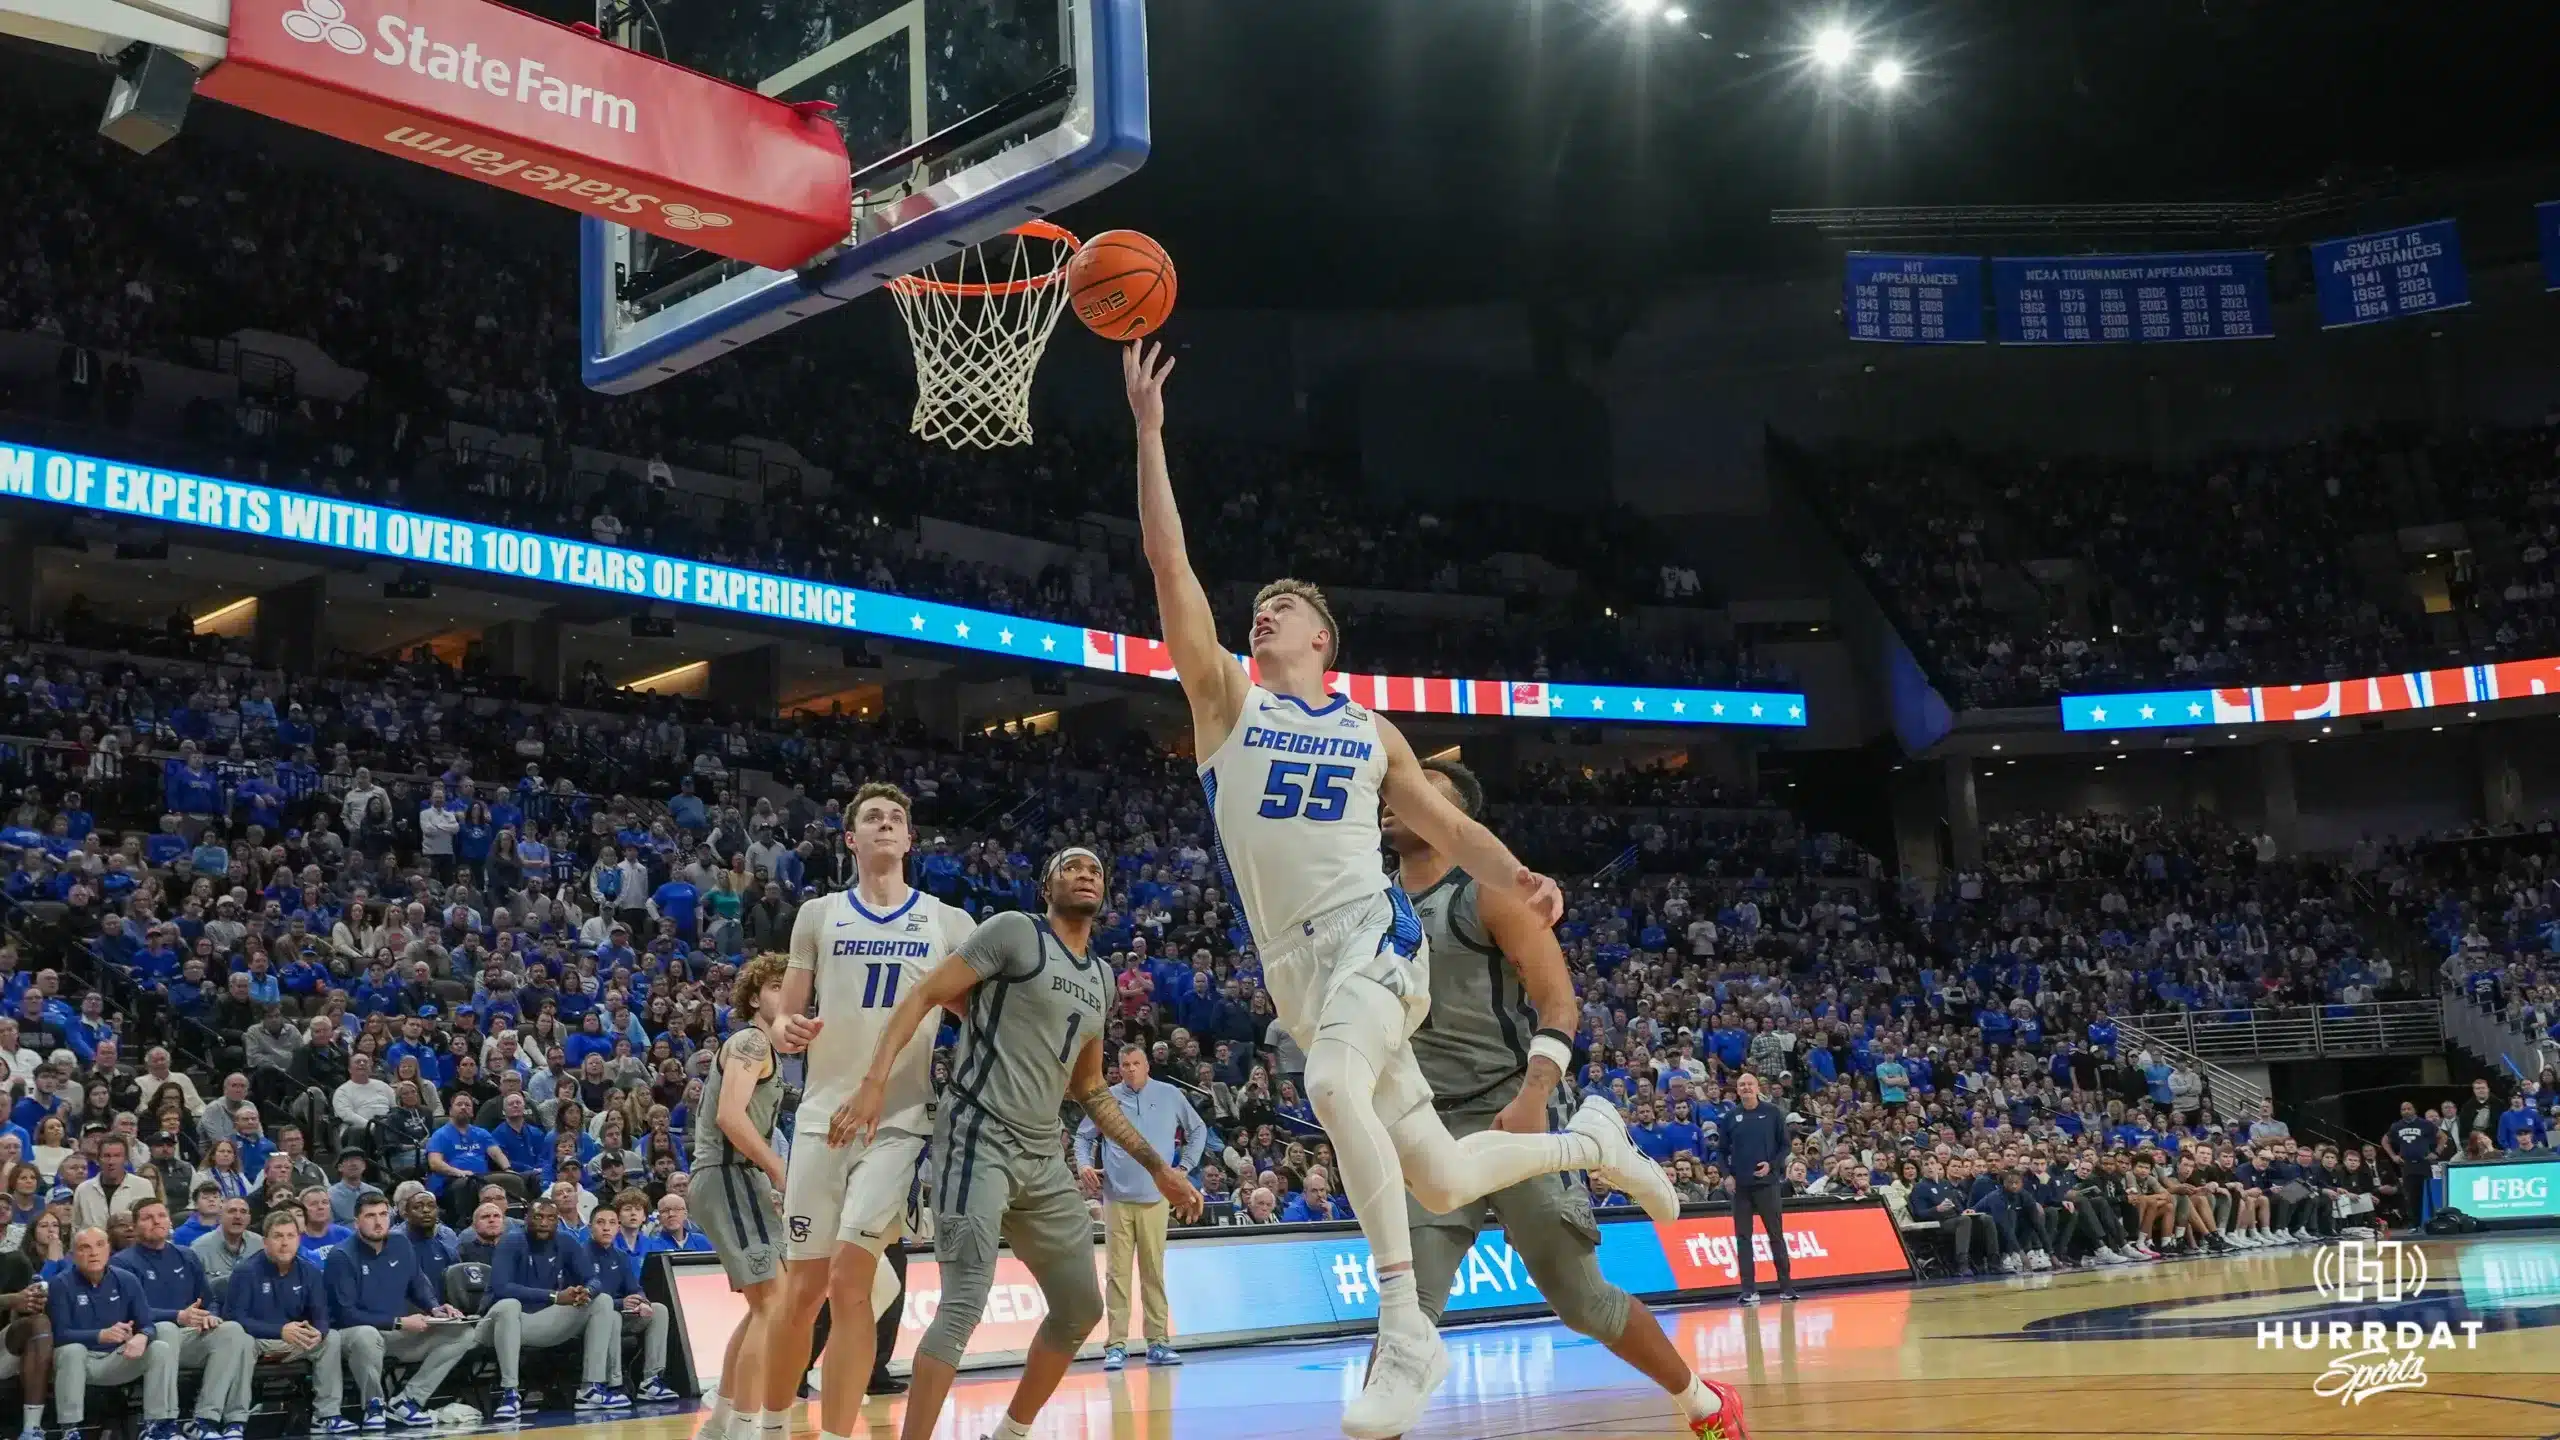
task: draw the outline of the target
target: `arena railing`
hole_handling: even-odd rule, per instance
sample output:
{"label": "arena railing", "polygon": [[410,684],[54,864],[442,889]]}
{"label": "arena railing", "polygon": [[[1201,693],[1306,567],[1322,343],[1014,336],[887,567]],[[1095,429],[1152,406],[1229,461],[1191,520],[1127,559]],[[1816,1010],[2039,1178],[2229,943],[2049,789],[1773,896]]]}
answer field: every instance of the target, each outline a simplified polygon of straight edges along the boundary
{"label": "arena railing", "polygon": [[2114,1017],[2121,1050],[2136,1044],[2173,1049],[2208,1065],[2309,1058],[2438,1053],[2444,1047],[2445,1025],[2439,1001],[2420,1000],[2257,1009],[2181,1010]]}

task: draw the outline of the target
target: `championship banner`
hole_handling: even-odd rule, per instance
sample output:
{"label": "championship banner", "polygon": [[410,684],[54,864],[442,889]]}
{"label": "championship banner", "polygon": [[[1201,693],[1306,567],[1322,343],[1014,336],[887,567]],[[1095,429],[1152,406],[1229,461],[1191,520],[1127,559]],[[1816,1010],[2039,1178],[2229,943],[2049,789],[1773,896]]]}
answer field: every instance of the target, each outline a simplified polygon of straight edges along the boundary
{"label": "championship banner", "polygon": [[199,93],[299,126],[469,179],[769,268],[788,269],[845,240],[850,228],[850,168],[840,133],[829,118],[602,39],[592,26],[568,27],[486,0],[231,0],[227,56],[198,81]]}
{"label": "championship banner", "polygon": [[[1161,640],[916,599],[822,581],[690,561],[617,547],[381,507],[265,485],[155,469],[67,452],[0,443],[0,498],[53,504],[121,519],[160,522],[413,564],[429,564],[510,580],[601,591],[626,597],[1167,681],[1176,679],[1170,652]],[[1327,686],[1375,709],[1393,713],[1500,716],[1604,723],[1805,728],[1806,698],[1798,692],[1701,690],[1548,682],[1334,673]]]}
{"label": "championship banner", "polygon": [[2468,306],[2470,299],[2456,223],[2450,219],[2389,231],[2315,243],[2311,247],[2322,328],[2341,328]]}
{"label": "championship banner", "polygon": [[2060,257],[1994,257],[1991,270],[2000,337],[2004,344],[2033,345],[2190,342],[2273,338],[2266,255],[2255,251]]}
{"label": "championship banner", "polygon": [[1851,341],[1920,344],[1982,344],[1982,262],[1975,256],[1906,255],[1853,252],[1848,256],[1842,310]]}
{"label": "championship banner", "polygon": [[[1249,1344],[1263,1340],[1368,1333],[1377,1317],[1376,1276],[1367,1243],[1355,1226],[1263,1231],[1243,1227],[1172,1237],[1166,1248],[1166,1282],[1173,1342],[1186,1348]],[[1600,1220],[1599,1266],[1605,1278],[1647,1302],[1686,1303],[1738,1290],[1732,1217],[1721,1212],[1659,1225],[1640,1216]],[[1908,1279],[1911,1263],[1890,1212],[1880,1203],[1788,1208],[1782,1216],[1793,1279],[1801,1283]],[[1487,1228],[1454,1276],[1446,1314],[1454,1321],[1513,1319],[1553,1312],[1499,1228]],[[680,1333],[697,1375],[715,1378],[730,1333],[743,1314],[713,1256],[670,1255]],[[982,1319],[961,1363],[965,1370],[1019,1364],[1047,1311],[1028,1269],[1005,1250]],[[904,1367],[939,1309],[939,1267],[928,1253],[911,1255],[895,1359]],[[1768,1236],[1755,1228],[1755,1260],[1764,1284],[1773,1281]],[[1103,1344],[1097,1333],[1080,1354],[1098,1357]],[[1105,1252],[1097,1245],[1094,1264],[1101,1275]]]}
{"label": "championship banner", "polygon": [[2243,725],[2331,719],[2422,710],[2560,694],[2560,656],[2300,685],[2067,695],[2060,700],[2063,730],[2088,731]]}

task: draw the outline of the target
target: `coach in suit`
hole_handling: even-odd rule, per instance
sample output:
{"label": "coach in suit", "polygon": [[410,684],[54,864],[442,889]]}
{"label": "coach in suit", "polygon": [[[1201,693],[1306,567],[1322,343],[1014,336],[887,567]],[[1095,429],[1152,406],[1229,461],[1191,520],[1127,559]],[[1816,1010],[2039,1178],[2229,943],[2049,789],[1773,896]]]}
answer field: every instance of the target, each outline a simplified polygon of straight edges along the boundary
{"label": "coach in suit", "polygon": [[1763,1099],[1758,1075],[1745,1071],[1736,1080],[1738,1103],[1727,1124],[1726,1152],[1734,1189],[1733,1218],[1741,1305],[1758,1303],[1752,1241],[1754,1216],[1759,1218],[1769,1236],[1782,1300],[1795,1300],[1783,1224],[1783,1183],[1791,1143],[1786,1116],[1778,1104]]}

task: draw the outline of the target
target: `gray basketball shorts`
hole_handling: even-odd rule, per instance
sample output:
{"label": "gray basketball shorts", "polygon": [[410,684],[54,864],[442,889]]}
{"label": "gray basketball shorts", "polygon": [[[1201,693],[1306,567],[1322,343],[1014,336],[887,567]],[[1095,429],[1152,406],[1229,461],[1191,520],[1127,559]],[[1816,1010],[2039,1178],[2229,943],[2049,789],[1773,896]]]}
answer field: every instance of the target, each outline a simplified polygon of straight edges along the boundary
{"label": "gray basketball shorts", "polygon": [[1102,1317],[1093,1218],[1056,1141],[1034,1148],[1003,1127],[963,1107],[951,1107],[934,1138],[928,1168],[934,1189],[934,1238],[941,1288],[940,1304],[918,1352],[956,1364],[977,1325],[993,1285],[1001,1246],[1010,1248],[1036,1281],[1046,1310],[1039,1337],[1058,1349],[1078,1348]]}
{"label": "gray basketball shorts", "polygon": [[[1448,1302],[1452,1286],[1476,1242],[1489,1204],[1509,1247],[1554,1312],[1569,1328],[1609,1345],[1624,1332],[1631,1296],[1604,1278],[1595,1257],[1601,1235],[1586,1194],[1574,1175],[1543,1174],[1520,1182],[1451,1213],[1431,1215],[1407,1194],[1417,1298],[1436,1325]],[[1507,1087],[1480,1101],[1441,1116],[1451,1135],[1460,1138],[1488,1129],[1514,1090]]]}
{"label": "gray basketball shorts", "polygon": [[742,1290],[780,1277],[784,1255],[782,1211],[768,1176],[758,1166],[740,1161],[718,1163],[696,1173],[690,1193],[691,1214],[712,1242],[733,1288]]}

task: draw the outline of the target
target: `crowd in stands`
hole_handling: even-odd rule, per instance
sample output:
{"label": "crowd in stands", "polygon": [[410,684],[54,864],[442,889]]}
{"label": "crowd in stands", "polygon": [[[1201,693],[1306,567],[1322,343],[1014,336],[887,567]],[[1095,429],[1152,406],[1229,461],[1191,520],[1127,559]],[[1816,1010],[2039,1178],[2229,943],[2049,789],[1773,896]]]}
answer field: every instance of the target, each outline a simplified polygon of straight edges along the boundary
{"label": "crowd in stands", "polygon": [[[22,641],[9,657],[0,733],[62,737],[1,756],[16,794],[0,843],[18,848],[6,893],[98,960],[94,985],[47,967],[1,998],[30,1051],[61,1044],[72,1067],[48,1080],[83,1123],[29,1136],[58,1164],[121,1113],[96,1067],[143,1044],[146,1076],[189,1054],[230,1134],[137,1081],[134,1129],[254,1211],[300,1189],[263,1170],[345,1164],[345,1185],[421,1182],[469,1221],[475,1193],[444,1172],[438,1136],[485,1131],[501,1210],[557,1193],[578,1208],[633,1194],[644,1210],[627,1229],[685,1234],[685,1126],[726,1019],[716,999],[743,955],[779,944],[806,895],[843,882],[840,798],[862,779],[890,777],[918,796],[917,883],[978,913],[1033,904],[1034,861],[1084,843],[1114,858],[1113,902],[1097,925],[1119,982],[1110,1040],[1148,1049],[1156,1076],[1195,1094],[1214,1131],[1197,1173],[1218,1214],[1233,1224],[1344,1216],[1300,1077],[1237,918],[1215,879],[1197,784],[1182,759],[1151,748],[1001,734],[939,744],[876,723],[718,721],[648,697],[607,697],[607,709],[550,710],[465,697],[428,661],[372,678],[265,677],[184,662],[77,655]],[[1497,790],[1493,821],[1541,862],[1576,877],[1561,933],[1581,1000],[1575,1089],[1614,1094],[1687,1195],[1717,1195],[1735,1077],[1760,1074],[1798,1120],[1791,1184],[1808,1195],[1882,1193],[1925,1222],[1933,1202],[1909,1206],[1915,1179],[1962,1187],[1969,1202],[2016,1170],[2033,1199],[2086,1159],[2132,1196],[2243,1140],[2269,1141],[2265,1118],[2217,1116],[2201,1079],[2116,1045],[2111,1016],[2173,1006],[2217,1009],[2398,994],[2408,979],[2361,943],[2324,870],[2274,861],[2260,839],[2206,817],[2025,817],[1990,826],[1983,863],[1932,891],[1886,880],[1873,858],[1677,771],[1584,774],[1530,766]],[[2121,1206],[2122,1235],[2094,1218],[2096,1244],[1993,1220],[1993,1232],[1959,1237],[1958,1263],[2033,1264],[2250,1230],[2267,1187],[2256,1170],[2321,1162],[2253,1151],[2215,1184],[2223,1206]],[[2277,1168],[2287,1232],[2335,1228]],[[239,1131],[289,1158],[248,1164]],[[737,788],[757,769],[783,777],[776,794]]]}
{"label": "crowd in stands", "polygon": [[[34,102],[0,120],[14,163],[0,197],[31,218],[9,245],[0,327],[58,339],[62,364],[49,384],[0,398],[0,407],[59,441],[139,459],[544,532],[1154,636],[1153,590],[1126,536],[1135,505],[1129,439],[1116,423],[1089,434],[1046,418],[1036,444],[1000,454],[952,454],[907,435],[910,377],[889,353],[823,326],[629,396],[605,397],[579,386],[575,247],[539,243],[552,232],[420,203],[410,194],[203,135],[182,174],[163,177],[117,160],[88,127]],[[1190,542],[1205,574],[1297,575],[1328,586],[1510,597],[1501,614],[1475,621],[1365,615],[1347,627],[1346,663],[1371,671],[1730,685],[1783,679],[1730,646],[1637,638],[1628,607],[1700,602],[1698,578],[1630,513],[1585,507],[1560,516],[1473,500],[1421,505],[1364,480],[1355,458],[1176,435],[1173,468],[1189,499]],[[352,399],[319,400],[207,342],[259,330],[311,341],[368,380]],[[1073,559],[1029,574],[922,548],[915,522],[928,515],[1077,545]],[[133,358],[241,366],[242,399],[189,406],[183,432],[152,426]],[[675,486],[676,465],[734,475],[748,435],[789,446],[726,497]],[[1544,598],[1494,564],[1516,550],[1579,575],[1570,598]],[[449,444],[454,422],[493,429],[523,442],[474,448]],[[823,495],[803,487],[804,463],[836,477]],[[1115,516],[1120,538],[1080,520]]]}
{"label": "crowd in stands", "polygon": [[[2551,508],[2560,490],[2560,422],[2537,427],[2453,436],[2359,434],[2281,449],[2227,454],[2166,471],[2143,462],[1980,454],[1941,444],[1903,453],[1809,460],[1797,469],[1907,636],[1959,706],[2034,706],[2070,691],[2306,682],[2560,653],[2560,522]],[[2458,521],[2467,526],[2465,543],[2421,556],[2401,553],[2401,528]]]}

